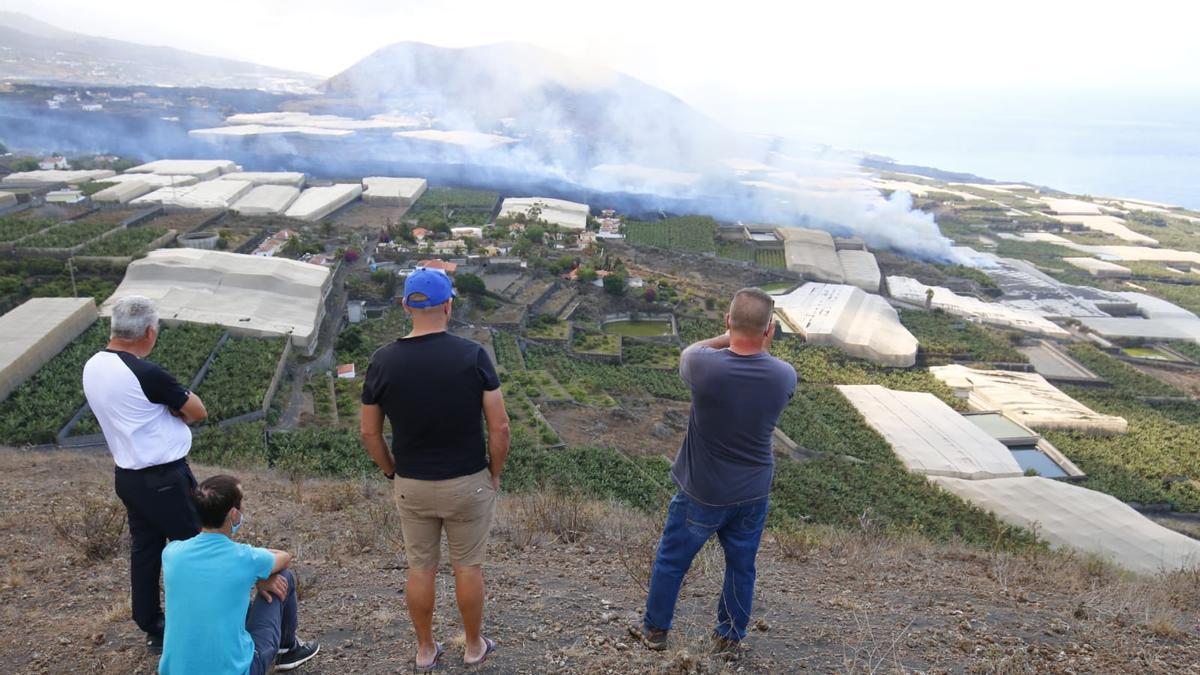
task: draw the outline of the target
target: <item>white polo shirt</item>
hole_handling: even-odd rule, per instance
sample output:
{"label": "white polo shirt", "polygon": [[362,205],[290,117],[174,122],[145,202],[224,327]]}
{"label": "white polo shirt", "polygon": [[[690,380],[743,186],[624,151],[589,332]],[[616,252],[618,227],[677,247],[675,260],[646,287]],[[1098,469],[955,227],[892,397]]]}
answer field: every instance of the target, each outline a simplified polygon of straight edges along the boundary
{"label": "white polo shirt", "polygon": [[156,364],[125,352],[105,349],[90,358],[83,369],[83,387],[88,402],[100,425],[111,453],[117,466],[126,469],[140,469],[174,461],[186,456],[190,449],[192,438],[191,430],[182,420],[172,415],[171,410],[180,410],[190,395],[168,372]]}

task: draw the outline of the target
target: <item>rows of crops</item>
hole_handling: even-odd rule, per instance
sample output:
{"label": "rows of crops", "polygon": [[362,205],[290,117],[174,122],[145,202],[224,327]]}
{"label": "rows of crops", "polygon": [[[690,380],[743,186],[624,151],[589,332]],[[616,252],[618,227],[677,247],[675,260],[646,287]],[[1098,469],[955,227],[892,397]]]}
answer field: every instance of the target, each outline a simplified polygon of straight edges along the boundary
{"label": "rows of crops", "polygon": [[20,246],[27,248],[69,248],[85,242],[113,229],[115,226],[111,223],[100,221],[82,221],[65,223],[44,232],[21,241]]}
{"label": "rows of crops", "polygon": [[56,221],[46,219],[10,217],[0,218],[0,242],[13,242],[19,239],[55,225]]}
{"label": "rows of crops", "polygon": [[79,255],[86,256],[132,256],[140,254],[149,244],[165,234],[167,230],[163,228],[153,227],[134,227],[124,229],[91,244],[80,250]]}
{"label": "rows of crops", "polygon": [[217,354],[216,358],[196,392],[204,401],[211,421],[218,421],[231,418],[261,409],[266,392],[274,375],[286,338],[257,338],[239,337],[230,339]]}
{"label": "rows of crops", "polygon": [[525,370],[525,361],[520,350],[515,337],[506,332],[496,331],[493,337],[493,345],[498,363],[497,365],[511,372]]}
{"label": "rows of crops", "polygon": [[952,361],[956,358],[973,362],[992,362],[1025,363],[1028,359],[1015,348],[1007,336],[948,314],[939,309],[929,312],[902,308],[899,313],[901,322],[916,338],[926,356],[927,365],[940,365]]}
{"label": "rows of crops", "polygon": [[1183,392],[1144,374],[1088,345],[1079,344],[1069,347],[1071,354],[1085,366],[1110,383],[1110,388],[1063,386],[1065,392],[1097,411],[1124,417],[1129,423],[1127,434],[1100,436],[1079,432],[1055,431],[1046,433],[1046,437],[1088,474],[1088,486],[1111,494],[1123,500],[1145,503],[1169,503],[1175,510],[1200,511],[1200,490],[1192,480],[1171,478],[1200,476],[1200,406],[1189,402],[1153,406],[1140,401],[1138,397],[1183,397]]}
{"label": "rows of crops", "polygon": [[718,242],[716,246],[716,251],[718,256],[724,258],[741,261],[751,262],[755,261],[755,250],[751,247],[743,242]]}
{"label": "rows of crops", "polygon": [[758,266],[766,268],[786,269],[787,265],[783,249],[758,249],[755,254],[755,261]]}
{"label": "rows of crops", "polygon": [[584,388],[589,394],[604,393],[611,395],[650,396],[682,401],[690,400],[690,393],[675,372],[632,366],[621,366],[598,363],[573,358],[564,351],[548,347],[531,346],[526,353],[526,361],[531,369],[546,369],[571,392],[572,386]]}
{"label": "rows of crops", "polygon": [[668,249],[703,252],[715,252],[716,248],[714,240],[719,224],[709,216],[684,216],[668,218],[657,222],[629,221],[625,224],[625,232],[627,240],[630,244],[651,246]]}
{"label": "rows of crops", "polygon": [[493,209],[499,199],[499,193],[493,191],[452,188],[429,188],[416,202],[413,207],[416,212],[424,209],[448,207],[483,209]]}
{"label": "rows of crops", "polygon": [[578,331],[574,333],[572,347],[574,351],[582,353],[591,353],[615,355],[621,353],[621,339],[619,335],[589,333]]}
{"label": "rows of crops", "polygon": [[81,377],[83,367],[87,360],[108,343],[109,327],[107,320],[99,320],[15,390],[0,405],[0,444],[17,445],[49,443],[84,402]]}
{"label": "rows of crops", "polygon": [[637,341],[626,341],[622,348],[622,362],[627,365],[655,368],[675,369],[678,365],[679,348],[670,344],[635,342]]}
{"label": "rows of crops", "polygon": [[[153,351],[147,359],[161,366],[185,387],[189,387],[191,381],[200,369],[225,331],[222,326],[195,324],[182,324],[171,327],[163,327]],[[98,423],[92,413],[87,413],[72,430],[72,435],[83,435],[101,432]]]}

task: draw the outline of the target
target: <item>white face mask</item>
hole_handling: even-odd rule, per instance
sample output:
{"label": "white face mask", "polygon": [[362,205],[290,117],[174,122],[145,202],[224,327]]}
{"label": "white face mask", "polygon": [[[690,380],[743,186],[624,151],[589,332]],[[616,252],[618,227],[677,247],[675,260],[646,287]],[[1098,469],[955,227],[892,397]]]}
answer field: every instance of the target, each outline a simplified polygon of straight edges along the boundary
{"label": "white face mask", "polygon": [[231,534],[236,534],[241,526],[243,525],[246,520],[245,514],[239,508],[239,518],[238,522],[232,524]]}

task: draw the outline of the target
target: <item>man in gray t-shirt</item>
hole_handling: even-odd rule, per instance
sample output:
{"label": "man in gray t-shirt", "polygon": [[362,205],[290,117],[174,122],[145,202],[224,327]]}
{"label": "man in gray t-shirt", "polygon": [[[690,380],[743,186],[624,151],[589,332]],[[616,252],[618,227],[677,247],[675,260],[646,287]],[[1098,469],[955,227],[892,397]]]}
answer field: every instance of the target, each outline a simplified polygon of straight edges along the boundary
{"label": "man in gray t-shirt", "polygon": [[726,571],[714,636],[718,651],[735,651],[747,632],[755,578],[755,560],[765,521],[774,465],[772,434],[781,413],[795,391],[797,376],[794,367],[768,353],[777,326],[772,319],[774,302],[768,294],[753,288],[737,292],[726,316],[727,334],[691,345],[681,354],[680,375],[692,390],[692,405],[687,434],[671,471],[679,490],[671,502],[653,568],[643,625],[633,631],[652,649],[665,649],[680,586],[695,555],[715,533],[725,551]]}

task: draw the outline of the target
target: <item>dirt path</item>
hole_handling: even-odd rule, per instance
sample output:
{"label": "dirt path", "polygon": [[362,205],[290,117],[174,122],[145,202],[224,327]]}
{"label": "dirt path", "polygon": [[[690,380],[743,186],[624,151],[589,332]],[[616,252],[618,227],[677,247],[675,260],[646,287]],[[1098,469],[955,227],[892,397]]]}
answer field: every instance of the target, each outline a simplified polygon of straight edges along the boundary
{"label": "dirt path", "polygon": [[[956,547],[934,547],[916,540],[898,543],[873,534],[815,531],[802,540],[767,541],[760,556],[754,627],[742,659],[729,663],[703,653],[723,572],[719,548],[704,550],[680,601],[671,650],[651,653],[630,639],[625,629],[638,618],[644,599],[642,584],[659,524],[643,515],[563,498],[505,496],[495,531],[487,573],[489,588],[487,631],[501,649],[479,673],[802,672],[920,670],[938,672],[1183,672],[1200,668],[1196,609],[1200,595],[1196,577],[1150,581],[1121,580],[1106,568],[1045,554],[1027,559]],[[111,496],[111,464],[106,456],[0,451],[0,660],[11,673],[151,673],[156,665],[141,645],[127,605],[127,542],[110,558],[88,563],[77,548],[56,534],[53,524],[79,525],[82,504],[94,515]],[[395,519],[384,482],[293,482],[269,472],[234,472],[242,478],[250,520],[243,541],[293,550],[302,582],[301,635],[322,642],[322,653],[298,673],[406,673],[413,649],[404,604],[404,566]],[[463,672],[450,574],[441,574],[436,634],[448,644],[446,673]],[[201,479],[218,471],[210,467],[194,468]]]}

